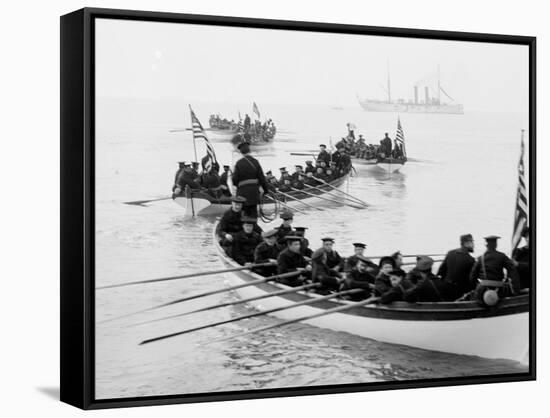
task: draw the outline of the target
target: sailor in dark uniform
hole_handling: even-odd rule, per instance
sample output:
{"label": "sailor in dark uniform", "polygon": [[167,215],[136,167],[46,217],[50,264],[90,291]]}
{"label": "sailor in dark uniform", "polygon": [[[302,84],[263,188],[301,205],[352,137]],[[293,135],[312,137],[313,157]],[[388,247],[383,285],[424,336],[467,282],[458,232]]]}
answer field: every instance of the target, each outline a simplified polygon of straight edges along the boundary
{"label": "sailor in dark uniform", "polygon": [[309,241],[305,236],[305,231],[309,228],[305,227],[295,227],[294,230],[295,230],[294,235],[298,236],[302,238],[301,243],[301,254],[307,258],[311,258],[313,252],[309,247]]}
{"label": "sailor in dark uniform", "polygon": [[286,239],[284,238],[288,235],[293,235],[294,231],[292,227],[293,218],[293,214],[288,211],[284,211],[280,216],[283,222],[277,229],[277,242],[282,245],[286,244]]}
{"label": "sailor in dark uniform", "polygon": [[306,174],[310,172],[315,172],[315,166],[314,168],[313,163],[311,160],[307,160],[309,161],[306,161],[306,165],[305,172]]}
{"label": "sailor in dark uniform", "polygon": [[340,160],[341,160],[344,149],[343,145],[341,145],[337,147],[337,151],[335,151],[332,155],[332,162],[334,162],[337,169],[337,171],[340,167]]}
{"label": "sailor in dark uniform", "polygon": [[338,175],[342,175],[350,170],[351,166],[351,159],[348,153],[344,150],[340,150],[340,158],[337,162]]}
{"label": "sailor in dark uniform", "polygon": [[283,184],[284,180],[289,177],[289,173],[288,175],[287,171],[286,167],[281,167],[279,170],[281,175],[278,181],[279,181],[279,184]]}
{"label": "sailor in dark uniform", "polygon": [[476,260],[471,255],[474,250],[474,242],[472,234],[465,234],[460,237],[460,248],[452,250],[448,252],[438,270],[437,275],[447,282],[452,283],[455,287],[457,292],[456,297],[457,299],[467,293],[474,289],[470,280],[470,273]]}
{"label": "sailor in dark uniform", "polygon": [[292,191],[292,186],[290,177],[285,177],[287,178],[284,178],[278,189],[280,192],[287,193],[291,191]]}
{"label": "sailor in dark uniform", "polygon": [[172,189],[173,192],[177,186],[177,182],[180,175],[184,170],[186,163],[182,161],[183,162],[178,162],[178,169],[175,175],[174,179],[174,183]]}
{"label": "sailor in dark uniform", "polygon": [[317,157],[317,161],[324,161],[327,165],[330,163],[331,159],[331,157],[329,153],[327,152],[325,144],[320,144],[320,151]]}
{"label": "sailor in dark uniform", "polygon": [[405,276],[405,272],[401,269],[397,269],[390,272],[390,276],[391,288],[379,297],[379,302],[383,304],[387,304],[391,303],[395,301],[404,301],[404,295],[406,291],[410,289],[414,286]]}
{"label": "sailor in dark uniform", "polygon": [[356,300],[361,300],[370,297],[375,287],[376,274],[376,270],[372,270],[370,266],[372,263],[368,258],[360,254],[354,256],[356,260],[351,270],[346,273],[346,277],[341,290],[362,289],[365,291],[348,296],[349,299]]}
{"label": "sailor in dark uniform", "polygon": [[305,179],[302,172],[301,174],[297,176],[297,178],[292,180],[291,185],[292,189],[303,190],[304,188]]}
{"label": "sailor in dark uniform", "polygon": [[230,166],[228,165],[224,165],[223,168],[224,172],[221,174],[220,178],[220,182],[222,193],[225,196],[231,196],[231,192],[229,188],[228,181],[228,177],[230,173]]}
{"label": "sailor in dark uniform", "polygon": [[258,214],[257,207],[260,202],[261,197],[260,188],[265,192],[269,189],[266,182],[264,172],[259,162],[253,157],[249,155],[250,149],[249,143],[245,142],[237,145],[243,157],[237,161],[232,177],[232,182],[237,188],[236,194],[245,197],[246,201],[242,208],[245,215],[257,218]]}
{"label": "sailor in dark uniform", "polygon": [[279,279],[278,281],[286,285],[293,286],[293,287],[300,286],[311,274],[311,266],[304,257],[300,254],[300,245],[301,237],[288,235],[286,238],[287,247],[280,253],[277,260],[278,266],[278,274],[283,274],[296,271],[300,271],[302,274],[288,278]]}
{"label": "sailor in dark uniform", "polygon": [[[510,292],[515,295],[520,289],[519,277],[513,261],[502,252],[497,251],[497,241],[500,237],[492,235],[484,238],[486,242],[487,251],[476,260],[470,274],[470,280],[473,285],[477,285],[479,279],[485,281],[496,282],[494,288],[498,287],[500,293],[503,296]],[[511,288],[507,286],[503,287],[498,282],[502,283],[504,279],[504,275],[503,270],[506,270],[511,281]],[[490,287],[490,283],[482,282],[480,286]],[[482,290],[479,285],[476,294],[481,294]]]}
{"label": "sailor in dark uniform", "polygon": [[[316,187],[316,186],[321,183],[314,179],[314,173],[312,172],[308,172],[304,181],[304,184],[308,185],[312,187]],[[307,187],[306,188],[307,190]]]}
{"label": "sailor in dark uniform", "polygon": [[313,253],[311,257],[312,263],[312,272],[311,277],[313,282],[322,285],[317,289],[317,293],[323,294],[327,294],[331,291],[338,291],[340,288],[340,284],[342,280],[341,274],[328,267],[327,262],[327,255],[323,248],[320,248]]}
{"label": "sailor in dark uniform", "polygon": [[271,266],[258,267],[254,269],[255,272],[266,277],[276,275],[278,270],[277,263],[277,259],[283,247],[277,243],[277,229],[272,229],[261,234],[264,241],[257,246],[254,252],[254,264],[261,264],[270,262],[274,264]]}
{"label": "sailor in dark uniform", "polygon": [[379,151],[382,155],[383,152],[385,158],[389,158],[391,157],[392,147],[392,142],[391,138],[389,138],[387,131],[384,138],[380,141],[380,146]]}
{"label": "sailor in dark uniform", "polygon": [[352,244],[354,248],[354,255],[350,256],[345,259],[344,267],[344,271],[348,272],[352,270],[355,266],[358,260],[358,256],[361,256],[367,259],[367,263],[370,267],[374,267],[377,271],[377,266],[370,260],[364,256],[364,253],[366,248],[366,244],[358,242]]}
{"label": "sailor in dark uniform", "polygon": [[526,245],[520,248],[517,248],[513,251],[512,258],[516,266],[519,275],[520,281],[520,285],[521,289],[527,289],[531,288],[530,256],[529,228],[527,226],[523,232],[523,236],[525,240]]}
{"label": "sailor in dark uniform", "polygon": [[297,180],[299,176],[304,174],[303,167],[302,165],[295,165],[295,171],[296,172],[292,173],[291,177],[293,181]]}
{"label": "sailor in dark uniform", "polygon": [[335,242],[334,238],[326,237],[321,239],[323,244],[322,247],[327,254],[327,264],[329,268],[335,270],[333,271],[339,272],[343,267],[343,260],[341,256],[333,248]]}
{"label": "sailor in dark uniform", "polygon": [[276,193],[277,190],[279,186],[279,184],[275,176],[273,176],[269,179],[268,184],[268,191],[271,193]]}
{"label": "sailor in dark uniform", "polygon": [[379,270],[374,283],[375,287],[374,292],[376,296],[380,296],[389,290],[391,287],[390,273],[396,268],[395,259],[389,256],[384,256],[379,261]]}
{"label": "sailor in dark uniform", "polygon": [[317,167],[317,170],[313,177],[317,180],[317,185],[319,185],[323,184],[327,182],[327,177],[322,167]]}
{"label": "sailor in dark uniform", "polygon": [[261,243],[261,238],[259,234],[253,230],[257,222],[258,219],[246,216],[243,216],[242,220],[242,230],[233,235],[232,246],[232,258],[238,263],[242,265],[254,262],[254,254],[256,247]]}
{"label": "sailor in dark uniform", "polygon": [[235,196],[231,198],[231,207],[222,216],[219,223],[218,234],[220,240],[220,244],[225,250],[228,255],[231,256],[233,236],[242,230],[242,208],[246,200],[243,196]]}
{"label": "sailor in dark uniform", "polygon": [[431,302],[450,301],[454,300],[454,296],[456,291],[451,284],[437,278],[431,271],[434,261],[433,259],[427,256],[421,256],[417,258],[416,269],[419,273],[421,277],[415,285],[404,291],[403,295],[403,299],[408,302]]}
{"label": "sailor in dark uniform", "polygon": [[200,185],[193,177],[192,172],[192,168],[190,164],[184,163],[183,169],[179,173],[178,177],[175,184],[173,188],[174,196],[176,196],[184,192],[187,186],[191,189],[196,190],[200,189]]}

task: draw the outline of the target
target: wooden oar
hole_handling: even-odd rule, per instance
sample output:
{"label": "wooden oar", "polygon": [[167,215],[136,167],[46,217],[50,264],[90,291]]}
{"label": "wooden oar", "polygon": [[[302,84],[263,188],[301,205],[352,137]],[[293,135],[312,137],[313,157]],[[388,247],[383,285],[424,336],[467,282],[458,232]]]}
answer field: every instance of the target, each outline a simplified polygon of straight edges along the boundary
{"label": "wooden oar", "polygon": [[337,191],[357,201],[357,202],[368,206],[368,203],[367,203],[356,197],[341,190],[327,182],[321,179],[314,176],[313,177],[313,178],[330,187],[336,191]]}
{"label": "wooden oar", "polygon": [[232,268],[217,270],[207,271],[182,275],[138,281],[127,282],[123,283],[96,287],[96,290],[115,288],[129,286],[134,285],[154,283],[175,280],[204,276],[236,271],[245,270],[249,270],[258,267],[272,266],[275,263],[260,263],[258,264],[254,264],[247,266],[241,266]]}
{"label": "wooden oar", "polygon": [[247,335],[272,329],[298,322],[312,319],[327,315],[344,311],[363,306],[373,303],[380,298],[372,297],[362,301],[344,305],[330,309],[314,314],[293,319],[284,321],[276,324],[255,328],[232,336],[222,338],[209,341],[209,343],[220,342],[229,340]]}
{"label": "wooden oar", "polygon": [[[404,258],[424,256],[435,257],[443,257],[447,255],[445,254],[402,254],[401,256]],[[367,256],[367,258],[376,259],[380,259],[384,257],[388,257],[390,255],[385,255],[381,256]]]}
{"label": "wooden oar", "polygon": [[296,271],[283,274],[277,275],[255,280],[241,284],[206,292],[201,293],[178,299],[158,305],[112,318],[106,319],[97,323],[104,323],[124,318],[168,306],[184,302],[191,300],[231,291],[241,288],[252,286],[270,281],[276,280],[276,279],[292,277],[303,273],[300,271]]}
{"label": "wooden oar", "polygon": [[277,192],[284,196],[295,201],[296,201],[305,206],[316,210],[323,211],[323,209],[322,209],[306,203],[299,199],[295,198],[292,196],[283,192],[279,191]]}
{"label": "wooden oar", "polygon": [[289,289],[285,289],[278,291],[257,296],[219,304],[209,306],[191,311],[155,319],[141,322],[134,324],[128,326],[130,327],[137,326],[160,321],[185,316],[192,314],[224,307],[246,303],[252,301],[279,296],[304,290],[309,290],[313,288],[322,286],[318,283],[312,283]]}
{"label": "wooden oar", "polygon": [[270,196],[269,195],[269,199],[280,204],[284,207],[291,211],[295,211],[304,214],[306,214],[306,212],[300,209],[291,207],[284,202],[283,202],[279,199],[274,198]]}
{"label": "wooden oar", "polygon": [[129,205],[143,205],[150,202],[161,201],[165,200],[172,199],[172,196],[168,196],[168,197],[159,198],[147,200],[140,200],[136,201],[124,202],[122,203]]}
{"label": "wooden oar", "polygon": [[[402,264],[404,266],[416,265],[418,263],[415,261],[411,262],[407,262]],[[444,260],[434,260],[434,263],[442,262]]]}
{"label": "wooden oar", "polygon": [[343,199],[354,203],[357,204],[361,204],[363,208],[367,208],[368,206],[359,202],[356,200],[344,196],[333,194],[335,193],[325,190],[321,189],[317,187],[309,185],[304,183],[304,186],[310,189],[316,190],[324,194],[326,194],[335,197],[339,199]]}
{"label": "wooden oar", "polygon": [[245,315],[239,317],[213,323],[165,335],[142,341],[139,345],[142,345],[161,340],[177,336],[183,335],[188,333],[229,323],[262,315],[294,308],[300,306],[317,303],[323,301],[346,295],[363,292],[363,289],[353,289],[351,290],[345,291],[317,298],[309,298],[306,300],[289,305],[270,309]]}
{"label": "wooden oar", "polygon": [[349,206],[353,208],[359,209],[363,209],[366,207],[364,206],[356,206],[351,204],[344,201],[339,201],[327,198],[320,195],[313,194],[305,191],[294,188],[290,188],[294,191],[303,193],[309,196],[310,196],[334,203],[336,203],[340,205],[344,205]]}

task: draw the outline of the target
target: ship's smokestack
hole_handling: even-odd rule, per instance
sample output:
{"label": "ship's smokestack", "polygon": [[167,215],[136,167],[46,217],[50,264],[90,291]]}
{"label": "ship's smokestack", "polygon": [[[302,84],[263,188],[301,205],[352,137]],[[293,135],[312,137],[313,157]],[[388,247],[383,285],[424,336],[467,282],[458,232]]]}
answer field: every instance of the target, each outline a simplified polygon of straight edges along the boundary
{"label": "ship's smokestack", "polygon": [[428,86],[425,86],[425,103],[428,104],[429,104],[429,91]]}
{"label": "ship's smokestack", "polygon": [[414,88],[414,103],[417,104],[418,104],[418,86],[415,85]]}

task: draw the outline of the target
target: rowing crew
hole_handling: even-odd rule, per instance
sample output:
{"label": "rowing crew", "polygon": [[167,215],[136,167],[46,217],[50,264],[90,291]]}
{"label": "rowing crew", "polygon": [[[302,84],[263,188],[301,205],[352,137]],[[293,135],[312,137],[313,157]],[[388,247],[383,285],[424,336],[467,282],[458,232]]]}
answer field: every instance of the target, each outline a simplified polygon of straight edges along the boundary
{"label": "rowing crew", "polygon": [[[514,295],[529,287],[529,244],[528,229],[525,234],[527,245],[515,252],[513,261],[497,249],[498,236],[485,236],[487,251],[476,260],[470,254],[474,248],[473,237],[469,234],[461,236],[461,247],[448,252],[436,275],[432,272],[434,261],[430,256],[418,256],[415,267],[407,273],[402,269],[404,257],[398,252],[382,257],[377,265],[364,255],[366,244],[354,242],[354,254],[343,259],[333,247],[335,242],[331,237],[322,238],[323,246],[312,253],[305,235],[306,227],[292,228],[292,214],[285,213],[281,216],[283,221],[280,227],[264,232],[258,226],[255,218],[245,217],[234,223],[234,230],[240,223],[240,230],[233,233],[227,231],[228,222],[220,223],[221,243],[227,254],[241,265],[271,263],[271,265],[255,268],[255,272],[264,276],[270,276],[298,271],[300,275],[279,280],[283,284],[295,287],[310,282],[320,284],[316,291],[322,294],[352,289],[363,289],[351,298],[360,300],[369,297],[377,297],[382,304],[396,301],[419,302],[435,302],[477,299],[489,305],[496,303],[499,297]],[[506,269],[508,278],[503,274]]]}

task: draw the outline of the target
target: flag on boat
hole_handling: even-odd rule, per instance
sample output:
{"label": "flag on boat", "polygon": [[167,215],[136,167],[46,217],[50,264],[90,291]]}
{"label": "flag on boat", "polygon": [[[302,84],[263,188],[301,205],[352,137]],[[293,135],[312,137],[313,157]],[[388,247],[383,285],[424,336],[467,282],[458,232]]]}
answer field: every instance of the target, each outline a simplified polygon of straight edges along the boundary
{"label": "flag on boat", "polygon": [[240,110],[238,112],[238,116],[240,122],[242,120],[242,116],[241,115]]}
{"label": "flag on boat", "polygon": [[257,116],[259,120],[260,118],[260,114],[259,109],[256,103],[254,101],[253,106],[253,111]]}
{"label": "flag on boat", "polygon": [[396,142],[401,146],[403,155],[404,156],[406,157],[405,143],[405,139],[403,130],[400,122],[400,118],[398,116],[397,129],[396,138]]}
{"label": "flag on boat", "polygon": [[528,225],[528,205],[527,192],[525,184],[524,159],[524,143],[523,136],[524,132],[522,129],[520,159],[518,165],[518,183],[515,214],[514,219],[514,225],[512,239],[512,251],[514,251],[519,245],[525,229]]}
{"label": "flag on boat", "polygon": [[207,159],[205,162],[204,166],[206,170],[210,170],[210,169],[214,163],[217,163],[215,152],[202,126],[191,107],[189,106],[191,115],[193,138],[195,140],[200,139],[204,139],[206,144],[207,152]]}

